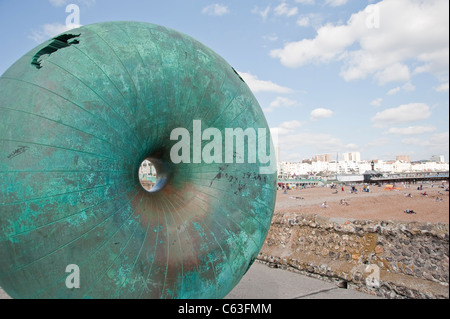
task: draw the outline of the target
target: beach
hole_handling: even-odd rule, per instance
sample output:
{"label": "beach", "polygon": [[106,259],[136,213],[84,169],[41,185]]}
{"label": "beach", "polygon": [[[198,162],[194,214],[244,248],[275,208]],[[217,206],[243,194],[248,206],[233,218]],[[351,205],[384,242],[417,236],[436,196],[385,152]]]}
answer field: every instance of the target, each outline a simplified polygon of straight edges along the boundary
{"label": "beach", "polygon": [[[440,187],[443,183],[424,184],[422,190],[417,190],[418,184],[407,186],[399,185],[399,189],[386,190],[384,186],[370,186],[370,192],[362,192],[363,186],[357,186],[358,193],[350,193],[350,186],[345,186],[343,192],[339,185],[336,190],[329,187],[320,187],[289,190],[285,195],[283,190],[277,191],[277,200],[274,214],[278,215],[286,213],[313,214],[329,217],[337,217],[361,220],[376,220],[412,222],[449,223],[449,192]],[[404,210],[412,210],[415,214],[407,214]],[[345,201],[349,205],[342,205],[341,200]],[[321,206],[326,201],[326,208]],[[448,183],[443,186],[448,188]],[[427,196],[421,195],[426,192]]]}

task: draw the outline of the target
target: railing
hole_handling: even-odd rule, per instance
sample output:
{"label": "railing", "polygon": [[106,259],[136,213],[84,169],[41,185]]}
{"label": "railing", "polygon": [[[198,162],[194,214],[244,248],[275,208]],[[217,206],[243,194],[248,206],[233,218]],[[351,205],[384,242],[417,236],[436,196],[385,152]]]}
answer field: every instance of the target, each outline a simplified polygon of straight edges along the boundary
{"label": "railing", "polygon": [[370,178],[371,181],[390,180],[411,179],[433,179],[438,178],[440,179],[449,178],[449,172],[423,172],[419,173],[410,173],[388,174],[380,176],[374,176]]}

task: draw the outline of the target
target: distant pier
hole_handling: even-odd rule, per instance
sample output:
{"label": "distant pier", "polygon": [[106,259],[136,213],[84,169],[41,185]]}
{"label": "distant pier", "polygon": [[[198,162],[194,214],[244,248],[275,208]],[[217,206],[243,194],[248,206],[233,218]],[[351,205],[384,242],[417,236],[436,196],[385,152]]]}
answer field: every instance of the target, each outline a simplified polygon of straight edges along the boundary
{"label": "distant pier", "polygon": [[402,182],[414,184],[418,182],[427,182],[449,181],[449,172],[428,172],[406,173],[378,173],[372,171],[364,174],[364,183],[375,183],[379,184],[390,183],[400,183]]}
{"label": "distant pier", "polygon": [[278,186],[313,187],[331,183],[344,184],[360,184],[364,183],[369,184],[380,184],[405,183],[414,184],[420,182],[435,182],[444,181],[449,182],[449,171],[439,172],[426,172],[404,173],[385,173],[371,170],[363,174],[352,174],[329,176],[323,179],[315,177],[314,179],[300,178],[287,178],[284,176],[279,176],[278,181]]}

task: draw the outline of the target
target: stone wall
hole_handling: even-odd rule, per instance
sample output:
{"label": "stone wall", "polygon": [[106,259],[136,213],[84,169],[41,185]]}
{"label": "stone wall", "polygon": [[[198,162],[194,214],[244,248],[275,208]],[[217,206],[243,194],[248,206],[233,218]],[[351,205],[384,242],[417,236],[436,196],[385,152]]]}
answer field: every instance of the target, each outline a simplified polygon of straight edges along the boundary
{"label": "stone wall", "polygon": [[276,214],[263,247],[259,255],[258,260],[273,266],[292,270],[314,277],[319,277],[372,294],[389,298],[449,298],[449,224],[407,223],[388,221],[368,221],[321,217],[316,215]]}

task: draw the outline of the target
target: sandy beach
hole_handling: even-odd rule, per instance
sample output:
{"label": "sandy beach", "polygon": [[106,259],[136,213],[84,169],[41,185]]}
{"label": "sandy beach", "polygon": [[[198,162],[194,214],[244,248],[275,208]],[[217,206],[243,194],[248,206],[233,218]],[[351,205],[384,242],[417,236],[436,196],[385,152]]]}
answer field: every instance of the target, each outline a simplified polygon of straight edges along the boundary
{"label": "sandy beach", "polygon": [[[358,194],[350,193],[350,186],[345,186],[343,192],[339,186],[337,191],[328,187],[320,187],[305,189],[289,190],[286,195],[281,189],[277,194],[277,201],[274,214],[293,213],[311,213],[329,217],[338,217],[354,219],[379,220],[386,220],[412,222],[449,223],[449,193],[440,187],[442,183],[434,183],[433,187],[429,184],[423,184],[423,190],[417,190],[418,184],[398,190],[387,190],[383,187],[371,186],[369,194],[361,191],[364,186],[358,186]],[[406,214],[404,210],[412,210],[416,214]],[[349,205],[340,205],[341,200],[345,200]],[[327,208],[321,206],[326,200]],[[427,197],[421,194],[427,192]],[[412,197],[404,196],[410,193]],[[446,189],[449,184],[445,184]]]}

